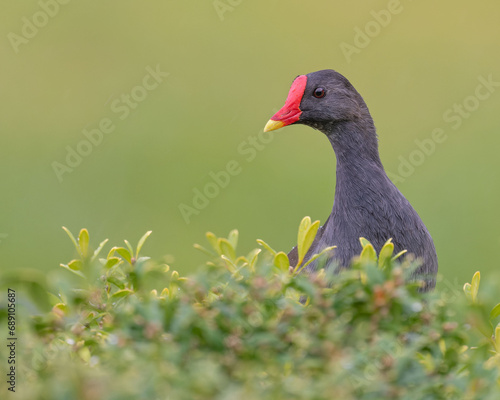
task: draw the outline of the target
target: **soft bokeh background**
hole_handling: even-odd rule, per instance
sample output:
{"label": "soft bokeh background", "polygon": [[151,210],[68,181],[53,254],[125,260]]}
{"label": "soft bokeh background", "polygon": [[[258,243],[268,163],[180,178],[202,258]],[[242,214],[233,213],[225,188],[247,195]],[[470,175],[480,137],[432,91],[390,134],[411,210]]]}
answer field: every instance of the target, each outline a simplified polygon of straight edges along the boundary
{"label": "soft bokeh background", "polygon": [[[335,179],[335,157],[325,137],[307,127],[295,126],[277,132],[269,143],[261,144],[258,134],[274,111],[282,106],[294,76],[330,67],[346,75],[367,101],[378,128],[382,161],[388,171],[397,174],[402,158],[408,160],[417,147],[414,141],[428,139],[435,128],[443,128],[448,138],[397,186],[414,205],[434,237],[444,278],[461,285],[478,268],[485,274],[498,268],[500,175],[500,91],[497,87],[457,129],[443,118],[445,111],[474,94],[480,76],[500,82],[500,3],[447,0],[438,2],[401,0],[398,13],[349,62],[341,50],[341,43],[354,44],[356,26],[362,30],[375,19],[372,13],[387,9],[388,1],[352,2],[328,1],[144,1],[70,2],[57,10],[28,42],[19,45],[17,54],[10,42],[12,34],[21,35],[26,19],[44,21],[38,1],[8,2],[2,4],[0,54],[1,199],[0,236],[1,268],[53,269],[73,256],[73,248],[61,228],[62,224],[74,231],[87,227],[95,244],[108,236],[114,245],[126,238],[134,243],[147,229],[154,231],[144,251],[158,259],[169,253],[174,256],[173,267],[185,273],[194,270],[205,258],[191,247],[194,242],[203,242],[206,230],[222,235],[238,227],[242,251],[250,250],[258,237],[285,251],[294,244],[299,220],[306,215],[324,221],[331,211]],[[222,170],[231,159],[238,162],[242,171],[187,224],[178,209],[181,203],[192,205],[194,188],[202,190],[211,179],[209,173]],[[71,173],[64,173],[60,183],[53,169],[53,162],[65,163],[68,145],[74,150],[83,138],[82,130],[95,128],[102,118],[110,118],[116,127]],[[110,105],[141,83],[149,66],[170,73],[123,121]],[[251,147],[249,137],[254,137],[260,150],[252,161],[240,150]]]}

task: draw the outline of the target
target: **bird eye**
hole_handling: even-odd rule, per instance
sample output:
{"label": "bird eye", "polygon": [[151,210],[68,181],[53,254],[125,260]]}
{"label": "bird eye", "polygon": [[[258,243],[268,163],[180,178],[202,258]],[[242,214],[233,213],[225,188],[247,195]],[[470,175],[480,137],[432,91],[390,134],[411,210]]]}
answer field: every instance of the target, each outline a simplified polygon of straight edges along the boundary
{"label": "bird eye", "polygon": [[325,96],[326,93],[324,88],[319,87],[315,89],[314,88],[313,96],[317,98],[321,98]]}

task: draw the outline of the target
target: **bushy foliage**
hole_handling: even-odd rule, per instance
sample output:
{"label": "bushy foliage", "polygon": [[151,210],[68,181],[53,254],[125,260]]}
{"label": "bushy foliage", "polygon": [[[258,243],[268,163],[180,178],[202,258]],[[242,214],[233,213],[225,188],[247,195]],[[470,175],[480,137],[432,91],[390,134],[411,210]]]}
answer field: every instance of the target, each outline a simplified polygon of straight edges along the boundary
{"label": "bushy foliage", "polygon": [[140,255],[149,231],[134,248],[126,241],[126,247],[112,247],[105,258],[100,258],[106,240],[91,253],[88,233],[84,228],[76,239],[67,230],[79,257],[63,265],[65,277],[54,284],[46,301],[51,303],[51,311],[37,315],[23,325],[22,380],[19,384],[18,398],[41,399],[222,399],[499,399],[500,329],[492,326],[500,314],[500,304],[493,308],[486,289],[484,304],[478,298],[479,274],[461,292],[422,294],[418,292],[419,282],[405,282],[404,278],[415,265],[409,260],[399,263],[393,253],[393,245],[389,240],[378,255],[368,241],[361,239],[362,252],[349,269],[334,277],[323,270],[314,275],[301,274],[302,261],[316,234],[318,223],[305,218],[300,225],[298,237],[299,267],[291,268],[285,253],[275,251],[263,241],[258,242],[264,250],[256,249],[245,256],[237,256],[238,232],[233,230],[226,239],[207,233],[210,250],[196,246],[210,256],[210,262],[196,274],[184,278],[167,266]]}

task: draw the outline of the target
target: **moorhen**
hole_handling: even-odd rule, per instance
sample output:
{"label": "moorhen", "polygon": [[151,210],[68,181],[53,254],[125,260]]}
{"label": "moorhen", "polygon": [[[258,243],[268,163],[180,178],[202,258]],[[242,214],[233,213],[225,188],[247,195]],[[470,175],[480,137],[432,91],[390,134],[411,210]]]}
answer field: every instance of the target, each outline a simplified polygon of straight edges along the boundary
{"label": "moorhen", "polygon": [[[320,228],[304,262],[312,255],[318,253],[327,246],[337,246],[327,261],[327,265],[336,265],[335,273],[348,267],[353,257],[361,252],[359,238],[364,237],[370,241],[378,252],[388,239],[392,238],[395,253],[405,250],[419,259],[421,264],[411,273],[411,278],[424,281],[420,291],[428,291],[434,288],[438,264],[434,243],[426,227],[415,210],[388,177],[380,160],[378,149],[378,140],[373,120],[362,97],[345,77],[333,70],[322,70],[297,77],[293,82],[284,106],[266,124],[264,131],[272,131],[291,124],[303,124],[323,132],[330,141],[337,158],[335,195],[332,211],[325,224]],[[298,262],[296,246],[288,255],[292,266]],[[314,272],[318,267],[316,260],[306,268]]]}

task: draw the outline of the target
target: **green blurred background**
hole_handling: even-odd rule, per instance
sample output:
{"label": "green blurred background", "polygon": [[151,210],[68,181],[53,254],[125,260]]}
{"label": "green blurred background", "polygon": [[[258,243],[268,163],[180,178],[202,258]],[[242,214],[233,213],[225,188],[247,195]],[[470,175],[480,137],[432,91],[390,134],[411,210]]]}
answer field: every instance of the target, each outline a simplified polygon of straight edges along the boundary
{"label": "green blurred background", "polygon": [[[295,243],[297,225],[304,215],[324,221],[331,211],[335,179],[335,158],[325,136],[301,125],[276,132],[269,143],[262,144],[258,136],[270,116],[283,104],[294,76],[332,67],[345,75],[364,97],[374,117],[380,139],[381,156],[387,170],[397,175],[401,162],[418,149],[415,140],[429,139],[434,128],[442,128],[448,138],[397,184],[422,217],[436,242],[441,272],[447,280],[461,285],[479,268],[484,274],[498,267],[500,174],[500,116],[500,90],[494,87],[487,100],[467,100],[475,109],[459,125],[443,119],[444,112],[474,95],[481,76],[500,82],[500,3],[447,0],[438,2],[401,0],[360,2],[320,1],[145,1],[69,2],[57,8],[52,0],[41,1],[3,2],[1,15],[0,68],[1,185],[0,252],[2,268],[52,269],[73,257],[73,249],[61,226],[66,226],[74,232],[88,227],[94,244],[107,237],[116,245],[126,238],[135,243],[146,230],[154,230],[144,252],[158,259],[169,253],[173,267],[184,273],[195,270],[205,258],[191,247],[196,242],[203,243],[206,230],[223,236],[235,227],[240,230],[240,250],[250,251],[258,237],[287,252]],[[223,170],[231,159],[239,163],[241,172],[187,224],[178,207],[182,203],[192,205],[194,192],[213,180],[208,173]],[[109,118],[116,127],[70,172],[63,173],[61,183],[53,169],[54,161],[64,165],[68,146],[74,150],[84,138],[83,129],[94,129],[103,118]],[[123,121],[111,107],[133,91],[136,96],[148,94]],[[149,67],[170,73],[156,89],[145,92],[139,88]],[[368,30],[373,37],[348,58],[341,49],[342,42],[353,46],[357,30]],[[397,5],[389,23],[377,24],[375,14],[388,9],[388,3]],[[254,159],[250,160],[251,138],[257,141]],[[38,22],[37,32],[24,25]],[[22,40],[23,32],[34,37]]]}

